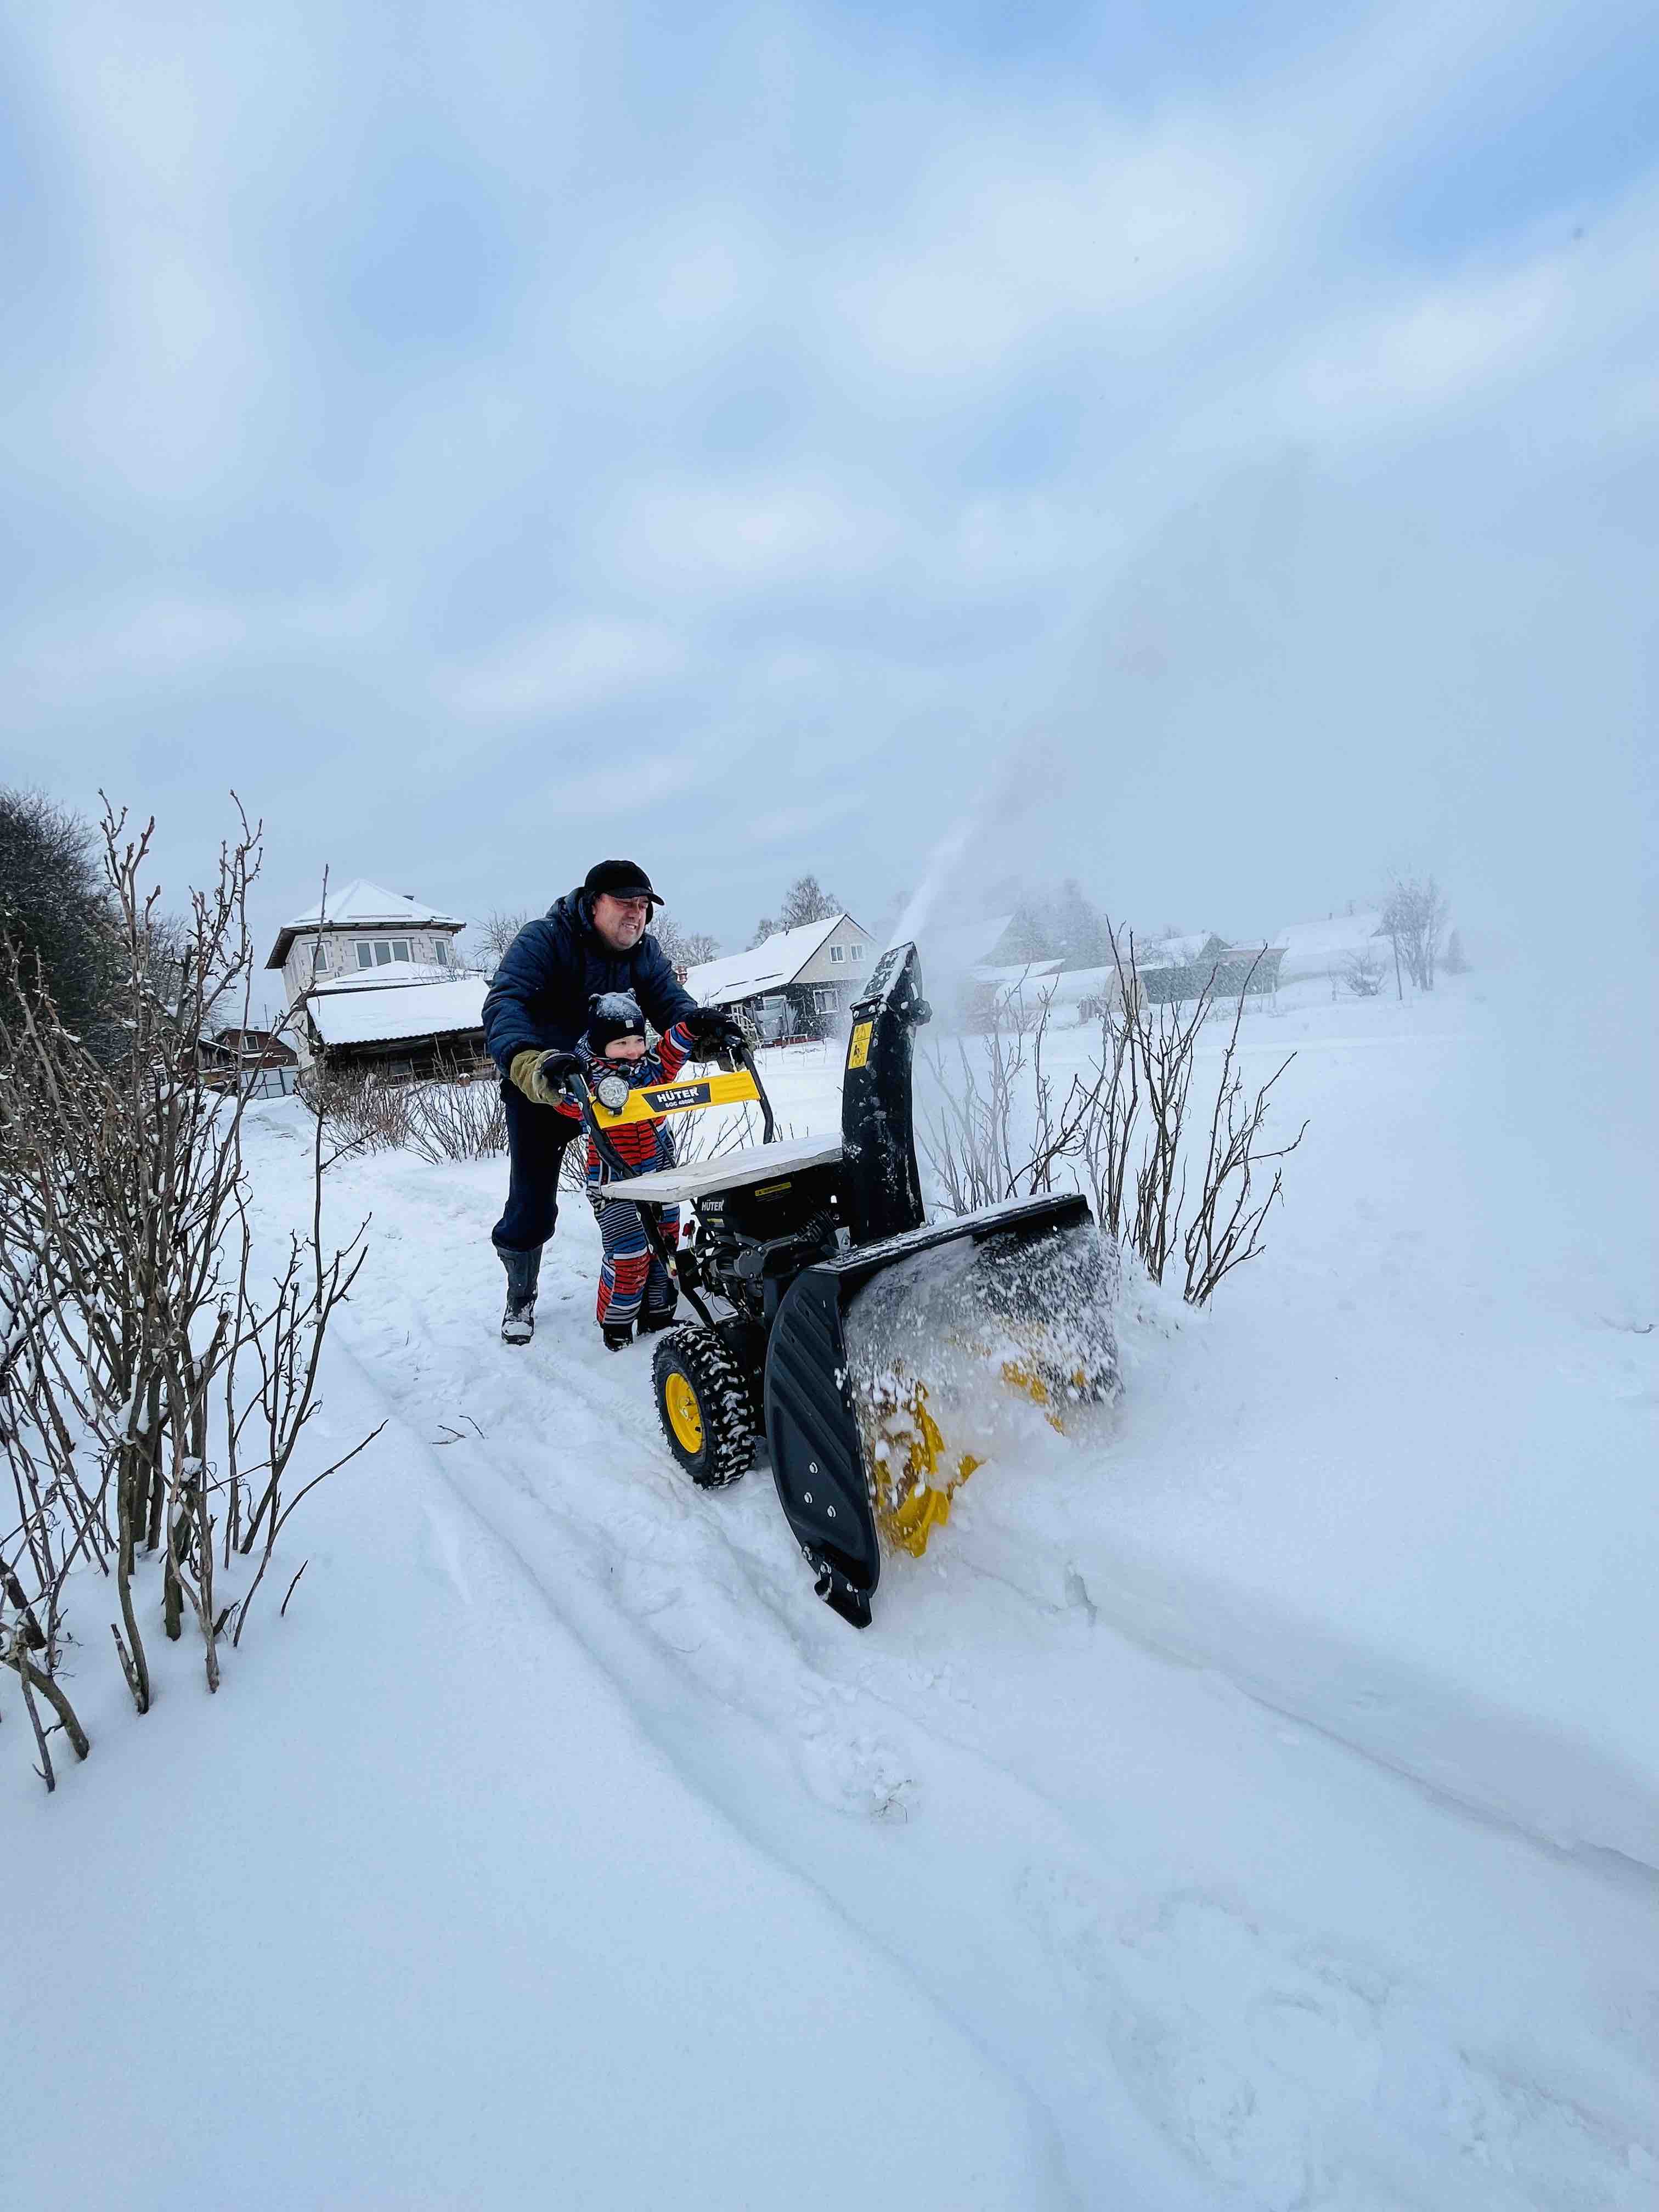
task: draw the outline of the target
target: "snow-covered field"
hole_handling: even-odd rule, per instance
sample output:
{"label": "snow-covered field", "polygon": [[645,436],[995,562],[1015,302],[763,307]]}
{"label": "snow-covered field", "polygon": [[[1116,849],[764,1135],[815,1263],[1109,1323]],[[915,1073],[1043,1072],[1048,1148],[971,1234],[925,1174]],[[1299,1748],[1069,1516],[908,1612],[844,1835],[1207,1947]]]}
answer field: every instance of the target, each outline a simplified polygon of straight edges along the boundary
{"label": "snow-covered field", "polygon": [[[591,1317],[599,1241],[585,1205],[567,1199],[528,1352],[496,1341],[503,1278],[488,1244],[505,1165],[440,1168],[386,1154],[336,1171],[336,1223],[374,1209],[372,1256],[333,1344],[325,1424],[343,1444],[386,1415],[385,1436],[295,1516],[290,1568],[311,1559],[283,1621],[266,1617],[209,1702],[190,1646],[162,1651],[157,1708],[140,1723],[88,1627],[77,1691],[95,1751],[48,1801],[29,1778],[25,1729],[0,1729],[0,1847],[33,1913],[0,1953],[0,2154],[20,2204],[68,2206],[938,2207],[1605,2208],[1659,2203],[1659,1534],[1655,1313],[1639,1267],[1652,1184],[1625,1180],[1625,1212],[1587,1213],[1524,1081],[1524,1054],[1472,978],[1421,1004],[1340,1003],[1305,985],[1245,1025],[1253,1073],[1296,1049],[1279,1114],[1312,1121],[1261,1258],[1201,1316],[1131,1279],[1122,1407],[970,1481],[925,1562],[891,1565],[862,1637],[817,1605],[761,1466],[731,1493],[695,1492],[659,1441],[645,1348],[606,1356]],[[304,1190],[303,1110],[273,1101],[249,1123],[260,1209],[275,1231]],[[799,1134],[836,1126],[837,1058],[811,1048],[769,1056],[779,1117]]]}

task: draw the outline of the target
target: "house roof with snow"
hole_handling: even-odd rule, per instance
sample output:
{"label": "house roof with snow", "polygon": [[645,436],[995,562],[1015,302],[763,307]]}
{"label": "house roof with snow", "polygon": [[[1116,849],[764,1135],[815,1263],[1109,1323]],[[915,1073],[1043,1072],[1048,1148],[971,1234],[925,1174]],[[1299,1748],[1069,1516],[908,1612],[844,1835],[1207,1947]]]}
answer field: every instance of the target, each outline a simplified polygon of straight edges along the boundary
{"label": "house roof with snow", "polygon": [[480,1031],[488,979],[478,976],[461,976],[441,981],[415,981],[371,988],[359,987],[316,992],[307,1001],[308,1016],[325,1046],[390,1042]]}
{"label": "house roof with snow", "polygon": [[1156,939],[1136,939],[1134,945],[1135,965],[1139,969],[1191,964],[1224,947],[1226,940],[1212,931],[1171,934]]}
{"label": "house roof with snow", "polygon": [[466,926],[464,920],[444,913],[408,894],[395,892],[368,879],[359,878],[329,895],[282,927],[266,964],[268,969],[283,968],[296,935],[316,933],[322,927],[340,929],[399,927],[457,933]]}
{"label": "house roof with snow", "polygon": [[1382,933],[1382,915],[1373,908],[1291,925],[1273,933],[1269,944],[1285,948],[1279,972],[1284,982],[1327,974],[1340,968],[1347,958],[1365,952]]}
{"label": "house roof with snow", "polygon": [[794,981],[837,928],[852,917],[842,913],[775,934],[746,951],[701,964],[688,970],[685,987],[701,1003],[730,1005],[761,994],[781,991]]}

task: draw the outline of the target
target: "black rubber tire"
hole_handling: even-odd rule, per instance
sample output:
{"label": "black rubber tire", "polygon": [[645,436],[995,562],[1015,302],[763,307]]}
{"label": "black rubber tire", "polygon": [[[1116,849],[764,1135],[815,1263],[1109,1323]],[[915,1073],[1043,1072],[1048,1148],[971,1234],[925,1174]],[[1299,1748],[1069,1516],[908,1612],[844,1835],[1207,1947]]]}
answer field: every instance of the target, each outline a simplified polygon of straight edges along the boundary
{"label": "black rubber tire", "polygon": [[[671,1453],[699,1488],[726,1487],[739,1480],[752,1463],[756,1443],[749,1395],[738,1364],[718,1337],[704,1328],[683,1324],[670,1329],[655,1347],[653,1362],[653,1385],[659,1419]],[[678,1436],[668,1410],[667,1394],[672,1378],[688,1385],[695,1401],[702,1437],[700,1449],[693,1451]]]}

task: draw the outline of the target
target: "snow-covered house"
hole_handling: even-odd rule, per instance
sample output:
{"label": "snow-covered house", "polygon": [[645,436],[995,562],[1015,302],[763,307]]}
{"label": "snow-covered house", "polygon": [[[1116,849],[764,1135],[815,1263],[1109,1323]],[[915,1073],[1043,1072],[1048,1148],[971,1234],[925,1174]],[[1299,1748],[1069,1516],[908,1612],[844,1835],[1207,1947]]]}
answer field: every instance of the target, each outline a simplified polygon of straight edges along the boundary
{"label": "snow-covered house", "polygon": [[447,978],[404,983],[367,978],[318,989],[307,1000],[299,1033],[309,1058],[319,1059],[332,1071],[377,1070],[394,1078],[486,1070],[488,1064],[481,1013],[489,979],[459,974]]}
{"label": "snow-covered house", "polygon": [[387,969],[398,970],[398,981],[447,980],[459,969],[452,941],[466,925],[461,919],[445,914],[408,894],[394,892],[367,879],[356,879],[311,908],[280,929],[265,967],[283,971],[285,1004],[290,1006],[315,982],[334,982]]}
{"label": "snow-covered house", "polygon": [[875,939],[848,915],[842,914],[772,935],[751,950],[694,967],[686,973],[686,988],[700,1003],[724,1006],[743,1012],[755,1025],[765,1042],[790,1036],[823,1035],[836,1026],[839,1017],[859,995],[874,966],[878,950]]}
{"label": "snow-covered house", "polygon": [[1347,912],[1291,925],[1275,933],[1271,943],[1284,949],[1279,979],[1286,984],[1328,975],[1342,976],[1352,959],[1389,951],[1381,914],[1375,908],[1350,908]]}
{"label": "snow-covered house", "polygon": [[253,1097],[286,1096],[294,1089],[298,1056],[293,1046],[270,1029],[236,1025],[224,1025],[198,1041],[198,1058],[210,1085],[218,1090],[242,1089]]}
{"label": "snow-covered house", "polygon": [[1209,988],[1218,1002],[1241,996],[1272,996],[1281,980],[1282,951],[1279,944],[1235,944],[1212,932],[1200,939],[1196,937],[1164,939],[1148,947],[1146,957],[1136,945],[1135,977],[1152,1004],[1183,1003]]}
{"label": "snow-covered house", "polygon": [[374,1064],[399,1076],[483,1062],[482,1008],[487,982],[459,973],[453,943],[465,922],[414,897],[360,878],[310,908],[280,929],[265,967],[282,971],[285,1003],[291,1012],[304,1000],[292,1031],[303,1064],[320,1059],[331,1067]]}

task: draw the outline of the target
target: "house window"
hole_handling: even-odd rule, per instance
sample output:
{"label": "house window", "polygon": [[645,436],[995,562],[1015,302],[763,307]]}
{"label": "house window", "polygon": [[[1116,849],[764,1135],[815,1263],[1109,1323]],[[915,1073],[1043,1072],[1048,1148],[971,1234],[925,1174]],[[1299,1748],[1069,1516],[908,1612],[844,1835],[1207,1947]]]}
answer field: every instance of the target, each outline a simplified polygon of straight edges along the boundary
{"label": "house window", "polygon": [[814,1009],[819,1015],[839,1011],[840,1000],[838,992],[832,987],[818,987],[814,989]]}
{"label": "house window", "polygon": [[848,955],[851,961],[855,963],[861,963],[864,958],[865,948],[861,943],[854,942],[848,947]]}
{"label": "house window", "polygon": [[844,959],[844,947],[838,944],[830,946],[830,958],[831,964],[841,964]]}
{"label": "house window", "polygon": [[449,964],[450,949],[447,940],[441,939],[434,940],[433,950],[436,964],[446,967]]}
{"label": "house window", "polygon": [[312,975],[316,975],[328,973],[329,966],[328,951],[325,945],[319,943],[313,947],[312,958]]}
{"label": "house window", "polygon": [[358,965],[362,969],[372,968],[374,963],[374,947],[368,943],[358,942],[356,948]]}
{"label": "house window", "polygon": [[408,963],[411,962],[411,950],[410,942],[407,940],[393,940],[392,944],[392,957],[398,962]]}

